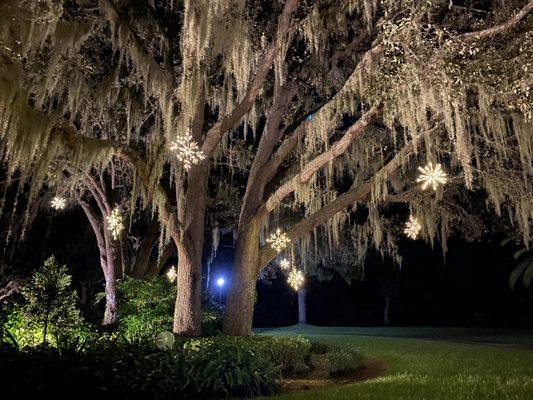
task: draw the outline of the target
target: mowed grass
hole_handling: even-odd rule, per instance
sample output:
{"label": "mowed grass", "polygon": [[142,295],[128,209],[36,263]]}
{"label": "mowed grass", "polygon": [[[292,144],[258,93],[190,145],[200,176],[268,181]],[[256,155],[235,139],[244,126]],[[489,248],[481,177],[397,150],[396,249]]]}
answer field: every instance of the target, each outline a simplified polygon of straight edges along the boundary
{"label": "mowed grass", "polygon": [[[385,363],[387,371],[384,375],[366,381],[340,386],[302,391],[273,396],[277,399],[310,399],[314,400],[345,399],[413,400],[418,399],[470,399],[474,400],[491,399],[533,399],[533,349],[508,345],[514,342],[512,331],[457,331],[430,329],[424,334],[428,339],[422,339],[424,329],[390,328],[329,328],[305,326],[270,330],[262,330],[261,334],[277,334],[284,335],[299,334],[314,340],[323,342],[331,346],[351,348],[361,352],[364,356],[379,359]],[[516,343],[529,345],[530,331],[516,334]],[[497,342],[508,344],[491,345],[475,343],[461,343],[472,338],[478,343],[484,336],[490,344],[497,338]]]}

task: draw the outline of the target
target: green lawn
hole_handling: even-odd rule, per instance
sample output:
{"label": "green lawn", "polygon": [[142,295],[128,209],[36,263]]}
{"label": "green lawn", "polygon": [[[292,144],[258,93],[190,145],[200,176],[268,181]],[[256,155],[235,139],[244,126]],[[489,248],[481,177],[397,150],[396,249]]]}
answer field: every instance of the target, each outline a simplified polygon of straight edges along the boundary
{"label": "green lawn", "polygon": [[[533,353],[531,332],[522,332],[487,330],[416,328],[330,328],[306,326],[259,331],[263,334],[299,334],[337,347],[350,347],[359,351],[366,356],[380,359],[387,365],[386,375],[374,379],[347,385],[280,395],[273,398],[284,399],[310,399],[314,400],[347,399],[411,400],[416,399],[470,399],[474,400],[491,399],[533,399]],[[481,340],[493,344],[480,344]]]}

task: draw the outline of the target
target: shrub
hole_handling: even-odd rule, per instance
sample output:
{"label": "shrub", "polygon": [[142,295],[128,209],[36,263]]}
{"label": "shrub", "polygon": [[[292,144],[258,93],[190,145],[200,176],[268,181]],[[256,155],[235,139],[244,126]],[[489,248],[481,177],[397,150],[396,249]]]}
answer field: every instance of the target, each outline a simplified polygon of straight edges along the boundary
{"label": "shrub", "polygon": [[353,351],[341,349],[337,349],[328,353],[328,358],[330,366],[330,370],[329,372],[330,376],[342,376],[351,373],[360,368],[362,360],[361,356],[357,353]]}
{"label": "shrub", "polygon": [[182,372],[182,360],[179,354],[161,351],[151,346],[129,343],[109,342],[99,344],[81,351],[74,350],[61,352],[51,347],[27,347],[19,351],[11,347],[5,346],[0,350],[0,374],[4,377],[9,377],[9,385],[4,384],[2,390],[6,398],[55,398],[59,399],[86,398],[93,396],[125,398],[170,398],[170,394],[179,392],[179,386],[184,380]]}
{"label": "shrub", "polygon": [[116,335],[87,343],[83,348],[68,348],[61,352],[48,346],[27,347],[19,350],[12,346],[6,345],[0,347],[0,376],[7,378],[1,392],[7,398],[85,398],[97,396],[108,398],[114,397],[124,399],[156,398],[160,399],[226,397],[245,397],[273,394],[277,388],[276,380],[280,375],[280,368],[270,360],[261,356],[256,349],[257,340],[246,338],[218,337],[193,339],[179,339],[173,348],[166,350],[158,348],[155,344],[147,340],[130,342]]}
{"label": "shrub", "polygon": [[148,279],[138,279],[130,277],[126,277],[117,284],[118,328],[120,332],[130,339],[140,338],[153,336],[159,332],[172,330],[172,324],[175,300],[176,298],[176,285],[170,284],[162,276],[158,276]]}
{"label": "shrub", "polygon": [[330,351],[330,347],[327,345],[321,342],[313,341],[311,341],[311,347],[310,349],[311,353],[316,354],[325,354],[329,352]]}
{"label": "shrub", "polygon": [[186,371],[193,384],[189,389],[193,389],[191,395],[195,393],[205,397],[248,397],[271,394],[275,392],[277,388],[276,379],[280,377],[279,368],[271,361],[260,356],[254,351],[253,342],[242,338],[219,336],[213,338],[187,341],[183,347],[186,360],[191,365]]}
{"label": "shrub", "polygon": [[[142,338],[151,338],[162,332],[172,330],[174,308],[176,297],[176,285],[169,283],[163,276],[156,276],[148,279],[140,279],[127,277],[120,281],[117,286],[118,311],[119,315],[118,322],[118,331],[131,340]],[[202,333],[208,336],[219,333],[222,322],[222,308],[209,296],[204,294],[202,300]]]}
{"label": "shrub", "polygon": [[73,342],[78,342],[91,333],[88,325],[84,322],[76,305],[76,292],[70,288],[71,278],[65,266],[59,266],[53,256],[45,261],[43,268],[35,272],[30,282],[22,288],[21,292],[23,300],[21,304],[12,306],[3,325],[13,340],[20,346],[32,346],[46,342],[54,346],[69,345]]}
{"label": "shrub", "polygon": [[280,367],[282,372],[301,372],[306,370],[310,359],[311,349],[311,344],[309,340],[302,337],[282,337],[276,336],[272,337],[264,336],[253,336],[247,339],[256,342],[255,347],[261,357],[267,358]]}

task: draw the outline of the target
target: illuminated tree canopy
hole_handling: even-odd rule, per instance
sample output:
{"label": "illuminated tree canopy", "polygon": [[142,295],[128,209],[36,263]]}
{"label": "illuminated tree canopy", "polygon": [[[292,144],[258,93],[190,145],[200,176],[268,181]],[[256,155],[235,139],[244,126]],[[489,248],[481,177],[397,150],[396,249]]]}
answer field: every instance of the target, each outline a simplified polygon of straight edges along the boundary
{"label": "illuminated tree canopy", "polygon": [[[103,173],[113,177],[118,167],[127,189],[105,207],[102,224],[118,205],[126,222],[141,215],[157,214],[160,252],[170,241],[178,251],[177,286],[174,332],[186,335],[200,334],[200,299],[204,232],[234,231],[237,245],[224,326],[225,333],[241,335],[250,333],[257,275],[281,251],[302,268],[323,247],[334,249],[347,228],[360,261],[371,246],[394,257],[405,225],[391,224],[381,210],[389,203],[405,203],[420,225],[418,235],[432,244],[437,238],[446,250],[446,238],[455,233],[472,236],[483,229],[469,203],[469,192],[484,191],[490,211],[516,225],[525,244],[531,243],[533,212],[533,104],[531,97],[533,61],[533,3],[523,0],[487,2],[484,9],[472,9],[467,1],[431,0],[290,0],[266,2],[257,0],[143,0],[133,2],[121,0],[0,1],[0,148],[9,176],[27,184],[28,211],[43,191],[72,198],[80,195],[80,186]],[[280,228],[291,242],[286,249],[272,247],[266,239]],[[432,180],[425,191],[421,188],[419,167],[431,175],[430,165],[446,174]],[[366,221],[350,224],[350,213],[360,206],[368,210]]]}

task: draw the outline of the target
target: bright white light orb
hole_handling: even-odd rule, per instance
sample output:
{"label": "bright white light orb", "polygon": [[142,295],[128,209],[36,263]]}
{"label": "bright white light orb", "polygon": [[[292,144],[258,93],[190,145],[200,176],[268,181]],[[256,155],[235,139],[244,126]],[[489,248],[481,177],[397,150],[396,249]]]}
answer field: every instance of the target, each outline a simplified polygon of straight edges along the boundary
{"label": "bright white light orb", "polygon": [[430,186],[436,191],[438,186],[442,184],[443,185],[447,183],[447,174],[443,170],[440,164],[436,164],[434,167],[430,161],[426,166],[418,168],[420,172],[417,182],[422,183],[422,190],[426,190]]}
{"label": "bright white light orb", "polygon": [[414,240],[417,239],[419,233],[421,229],[421,226],[418,220],[412,215],[410,215],[409,219],[406,224],[405,226],[404,233],[410,238]]}
{"label": "bright white light orb", "polygon": [[57,196],[53,198],[51,202],[51,207],[57,210],[62,210],[64,209],[66,205],[66,201],[64,198]]}
{"label": "bright white light orb", "polygon": [[290,239],[287,235],[286,233],[282,232],[280,228],[278,228],[275,233],[271,234],[266,240],[266,242],[270,244],[277,252],[279,252],[285,248],[289,244],[291,240]]}
{"label": "bright white light orb", "polygon": [[178,160],[183,163],[184,167],[187,171],[194,165],[205,158],[204,154],[197,144],[193,139],[189,131],[183,135],[177,137],[176,140],[170,143],[170,150],[174,152]]}
{"label": "bright white light orb", "polygon": [[219,278],[217,281],[217,286],[222,287],[224,285],[225,281],[223,278]]}

